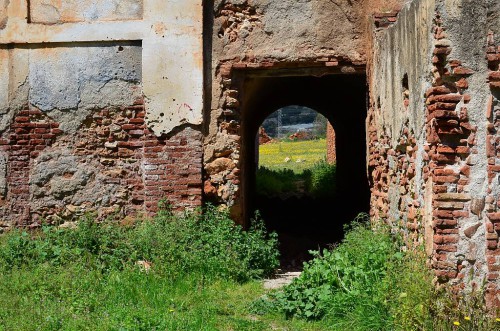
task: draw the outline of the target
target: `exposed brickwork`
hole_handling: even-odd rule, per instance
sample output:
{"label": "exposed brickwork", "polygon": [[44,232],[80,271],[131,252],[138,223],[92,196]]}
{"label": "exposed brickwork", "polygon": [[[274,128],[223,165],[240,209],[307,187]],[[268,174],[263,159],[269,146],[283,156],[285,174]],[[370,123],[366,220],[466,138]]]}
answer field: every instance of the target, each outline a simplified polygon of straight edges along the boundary
{"label": "exposed brickwork", "polygon": [[405,126],[400,133],[397,145],[393,148],[389,147],[391,139],[387,134],[379,134],[373,125],[374,111],[372,108],[369,114],[369,127],[368,131],[369,139],[369,162],[371,194],[371,217],[375,219],[387,219],[390,207],[389,194],[389,189],[396,190],[401,197],[397,209],[397,218],[401,220],[402,224],[397,225],[405,229],[405,233],[417,231],[421,226],[418,211],[420,204],[418,197],[413,196],[414,188],[414,179],[416,174],[415,161],[418,149],[416,145],[416,140],[413,133]]}
{"label": "exposed brickwork", "polygon": [[466,242],[469,238],[460,238],[459,231],[461,227],[461,220],[469,216],[470,195],[468,193],[470,166],[470,155],[479,153],[475,147],[475,129],[469,122],[467,105],[470,101],[470,97],[467,93],[468,79],[474,72],[468,68],[462,66],[461,61],[447,58],[451,51],[450,43],[446,38],[446,32],[439,14],[436,14],[434,36],[435,40],[432,60],[433,66],[433,83],[431,88],[426,92],[427,144],[425,148],[433,183],[433,207],[434,251],[432,265],[439,280],[444,282],[455,278],[462,279],[466,276],[462,270],[462,263],[456,256],[458,241]]}
{"label": "exposed brickwork", "polygon": [[327,125],[326,142],[327,140],[327,162],[331,164],[337,163],[336,162],[336,140],[335,131],[333,127],[329,122]]}
{"label": "exposed brickwork", "polygon": [[5,199],[0,200],[0,206],[3,207],[1,211],[0,216],[11,219],[13,225],[20,226],[28,225],[30,217],[30,209],[29,202],[30,198],[29,181],[29,171],[32,160],[37,158],[46,147],[51,146],[55,139],[62,132],[59,128],[59,123],[53,121],[46,117],[41,111],[26,106],[23,110],[19,111],[15,117],[11,129],[0,141],[0,146],[3,151],[7,152],[8,158],[7,185],[8,189]]}
{"label": "exposed brickwork", "polygon": [[498,183],[500,172],[500,70],[499,66],[500,60],[500,45],[496,44],[494,35],[491,31],[488,36],[487,55],[489,74],[488,81],[491,91],[486,112],[486,117],[488,121],[488,132],[486,144],[486,149],[488,160],[488,194],[483,203],[483,207],[487,211],[486,237],[488,272],[488,300],[491,305],[496,306],[500,306],[500,300],[498,296],[500,292],[499,279],[500,281],[500,246],[499,242],[500,226],[500,196],[498,190]]}
{"label": "exposed brickwork", "polygon": [[240,38],[244,38],[250,34],[254,28],[262,26],[262,15],[257,13],[255,8],[245,2],[242,4],[224,3],[217,16],[221,21],[221,25],[218,34],[218,38],[227,38],[229,42],[233,42]]}
{"label": "exposed brickwork", "polygon": [[[122,217],[142,214],[153,215],[158,209],[158,203],[163,199],[171,203],[175,210],[200,206],[202,197],[201,162],[201,133],[190,128],[186,128],[169,137],[156,138],[144,125],[145,114],[143,100],[138,100],[135,104],[127,107],[104,109],[93,113],[75,135],[65,135],[56,124],[38,110],[25,110],[19,113],[12,127],[14,133],[1,140],[2,148],[9,153],[9,168],[7,186],[7,200],[12,206],[2,206],[3,218],[17,220],[18,225],[36,225],[42,222],[60,222],[84,211],[96,210],[100,218],[115,215]],[[35,173],[51,158],[53,168],[61,167],[62,158],[71,159],[63,174],[51,173],[48,168],[45,180]],[[62,185],[61,192],[54,192],[54,180],[58,175]],[[68,188],[75,184],[78,173],[83,178],[71,192]],[[85,197],[74,198],[80,195]]]}
{"label": "exposed brickwork", "polygon": [[212,109],[212,116],[216,117],[217,125],[217,133],[213,138],[205,142],[204,168],[204,193],[207,200],[212,202],[230,207],[234,219],[242,224],[244,220],[241,212],[243,203],[240,189],[242,164],[240,159],[241,151],[241,101],[240,91],[243,87],[240,78],[247,72],[263,69],[272,70],[309,68],[320,68],[329,73],[365,73],[365,63],[350,61],[345,57],[331,55],[327,52],[322,56],[311,58],[302,58],[294,62],[272,58],[257,59],[251,56],[247,56],[226,61],[221,61],[217,67],[216,76],[221,91],[218,99],[219,109]]}

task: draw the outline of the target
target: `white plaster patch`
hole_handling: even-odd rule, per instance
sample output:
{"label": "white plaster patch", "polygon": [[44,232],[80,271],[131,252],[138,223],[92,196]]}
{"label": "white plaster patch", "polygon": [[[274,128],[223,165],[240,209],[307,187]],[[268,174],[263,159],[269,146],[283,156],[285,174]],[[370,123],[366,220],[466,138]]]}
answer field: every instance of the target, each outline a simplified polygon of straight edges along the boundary
{"label": "white plaster patch", "polygon": [[143,4],[143,0],[111,0],[103,1],[81,0],[30,0],[30,14],[32,23],[38,23],[49,24],[75,22],[108,21],[118,21],[142,19]]}
{"label": "white plaster patch", "polygon": [[[133,4],[141,4],[140,0],[105,0],[101,1],[53,0],[30,0],[32,9],[41,4],[53,5],[58,11],[61,22],[76,22],[63,24],[29,24],[25,18],[31,15],[31,22],[39,20],[34,12],[28,13],[28,4],[26,0],[15,1],[11,1],[8,7],[8,22],[5,29],[0,29],[0,44],[35,44],[94,42],[142,41],[143,56],[142,54],[143,91],[146,102],[147,124],[157,136],[166,133],[177,127],[186,123],[198,125],[202,123],[203,93],[203,11],[201,0],[144,0],[141,9],[141,19],[136,15],[124,17],[121,13],[130,13],[135,11]],[[37,83],[34,79],[36,75],[48,83],[59,103],[64,107],[72,107],[80,101],[74,95],[65,99],[57,89],[58,84],[39,71],[30,75],[30,83]],[[31,92],[35,93],[32,100],[48,109],[55,109],[46,98],[41,98],[33,88]],[[66,5],[74,11],[64,19]],[[114,16],[108,14],[112,7]],[[72,87],[63,87],[70,92]],[[85,24],[77,23],[87,20]],[[29,62],[34,65],[35,59]]]}
{"label": "white plaster patch", "polygon": [[10,73],[9,62],[10,64],[9,57],[9,50],[5,49],[0,49],[0,114],[4,113],[9,107],[9,81]]}
{"label": "white plaster patch", "polygon": [[30,96],[30,103],[34,105],[43,111],[72,109],[81,108],[85,109],[117,105],[131,105],[134,100],[134,86],[140,82],[141,76],[141,49],[137,46],[120,46],[123,51],[117,51],[118,47],[82,47],[35,49],[30,51],[30,70],[29,74]]}
{"label": "white plaster patch", "polygon": [[26,104],[28,97],[28,86],[27,82],[28,70],[28,50],[24,49],[0,49],[0,132],[6,131],[14,115],[14,112],[22,107]]}

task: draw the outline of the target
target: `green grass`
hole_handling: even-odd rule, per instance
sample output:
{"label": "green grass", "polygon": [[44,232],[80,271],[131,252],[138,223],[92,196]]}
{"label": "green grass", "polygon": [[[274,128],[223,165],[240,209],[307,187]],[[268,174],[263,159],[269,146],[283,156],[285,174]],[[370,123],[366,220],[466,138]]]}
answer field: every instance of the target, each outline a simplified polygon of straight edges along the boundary
{"label": "green grass", "polygon": [[295,173],[300,173],[307,169],[311,168],[315,163],[325,159],[326,155],[327,144],[326,139],[314,139],[316,140],[294,141],[285,141],[260,145],[259,148],[259,165],[267,168],[271,170],[277,170],[290,169]]}
{"label": "green grass", "polygon": [[336,165],[326,163],[326,139],[315,139],[317,140],[295,141],[285,141],[261,145],[259,151],[259,167],[256,174],[256,190],[259,195],[267,196],[271,197],[299,193],[303,195],[320,198],[323,197],[334,197],[336,189]]}
{"label": "green grass", "polygon": [[3,286],[0,297],[0,330],[170,330],[184,330],[188,331],[203,330],[270,330],[272,325],[282,327],[288,330],[322,330],[321,323],[313,323],[287,320],[280,316],[274,316],[265,318],[249,313],[249,307],[252,301],[263,295],[265,291],[260,282],[255,280],[243,283],[226,280],[205,282],[201,274],[193,274],[174,279],[157,270],[147,273],[136,270],[126,270],[103,273],[74,266],[62,268],[41,267],[34,270],[16,270],[9,274],[0,276]]}
{"label": "green grass", "polygon": [[[303,274],[286,287],[276,290],[264,290],[262,279],[271,275],[278,265],[276,234],[266,232],[258,218],[253,220],[253,225],[247,232],[234,224],[225,210],[207,206],[202,210],[175,216],[166,207],[152,220],[141,220],[125,225],[112,221],[96,223],[91,216],[80,219],[77,229],[63,229],[48,226],[39,231],[14,230],[0,236],[0,331],[49,330],[212,330],[231,331],[235,330],[354,331],[412,331],[416,330],[437,331],[491,331],[500,329],[500,324],[485,310],[483,290],[456,296],[445,286],[438,289],[433,286],[432,273],[426,266],[427,258],[421,245],[405,251],[400,249],[403,242],[383,225],[375,227],[365,218],[356,219],[346,230],[345,240],[334,247],[315,253],[316,258],[305,264]],[[146,270],[135,263],[142,260],[150,261],[152,267]]]}
{"label": "green grass", "polygon": [[[203,210],[176,216],[166,208],[154,220],[139,220],[127,226],[111,221],[96,223],[90,215],[80,220],[77,229],[64,229],[46,226],[39,231],[14,230],[0,237],[0,330],[241,330],[268,330],[270,322],[260,321],[247,314],[246,304],[264,293],[261,279],[272,274],[279,264],[276,235],[265,231],[261,220],[255,219],[251,228],[245,232],[229,218],[227,211],[221,211],[209,205]],[[148,271],[137,265],[137,261],[149,261],[152,265]]]}

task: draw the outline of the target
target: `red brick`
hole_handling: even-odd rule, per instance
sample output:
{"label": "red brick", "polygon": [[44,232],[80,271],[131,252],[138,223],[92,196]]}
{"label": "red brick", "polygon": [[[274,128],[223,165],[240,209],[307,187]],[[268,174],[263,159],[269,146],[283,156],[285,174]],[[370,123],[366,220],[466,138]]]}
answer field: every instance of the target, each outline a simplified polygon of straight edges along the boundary
{"label": "red brick", "polygon": [[458,243],[458,235],[439,235],[435,234],[434,237],[434,243],[439,244],[454,244]]}
{"label": "red brick", "polygon": [[443,153],[450,154],[455,153],[455,151],[452,147],[446,146],[440,145],[442,146],[438,146],[437,149],[438,153]]}
{"label": "red brick", "polygon": [[140,136],[144,135],[144,130],[130,130],[128,133],[133,136]]}
{"label": "red brick", "polygon": [[441,47],[439,48],[435,48],[433,52],[433,54],[438,55],[449,55],[451,52],[451,48],[447,47]]}
{"label": "red brick", "polygon": [[51,129],[51,133],[57,135],[63,133],[63,131],[59,129],[55,128],[53,129]]}
{"label": "red brick", "polygon": [[457,183],[459,179],[455,176],[435,176],[434,179],[435,183],[439,184],[452,183]]}
{"label": "red brick", "polygon": [[455,83],[455,84],[457,88],[466,89],[469,87],[468,81],[464,78],[461,78],[460,80]]}
{"label": "red brick", "polygon": [[456,153],[459,154],[470,154],[470,148],[466,146],[458,146],[456,149]]}
{"label": "red brick", "polygon": [[465,67],[460,66],[453,68],[453,74],[456,75],[471,75],[475,72],[473,70]]}
{"label": "red brick", "polygon": [[129,123],[132,124],[142,124],[144,123],[144,119],[142,118],[133,118],[129,120]]}
{"label": "red brick", "polygon": [[453,217],[452,211],[450,210],[443,210],[435,209],[433,212],[433,216],[442,219],[452,219]]}
{"label": "red brick", "polygon": [[437,252],[457,252],[458,249],[457,249],[456,245],[444,245],[434,244],[434,250]]}
{"label": "red brick", "polygon": [[133,124],[124,124],[121,126],[123,130],[134,130],[138,128],[138,126]]}
{"label": "red brick", "polygon": [[442,95],[434,95],[429,97],[427,101],[428,101],[428,103],[440,102],[447,103],[457,103],[461,101],[462,99],[462,95],[458,94],[444,94]]}
{"label": "red brick", "polygon": [[495,81],[500,80],[500,71],[494,71],[490,72],[489,76],[489,80],[491,81]]}
{"label": "red brick", "polygon": [[432,95],[438,95],[447,94],[451,93],[451,90],[444,86],[435,86],[437,87],[432,87],[427,90],[425,94],[426,97],[428,97]]}
{"label": "red brick", "polygon": [[490,221],[494,223],[496,222],[500,222],[500,212],[497,212],[493,213],[487,213],[487,215]]}
{"label": "red brick", "polygon": [[491,250],[497,249],[498,245],[498,242],[495,240],[488,240],[486,241],[487,245],[487,248]]}

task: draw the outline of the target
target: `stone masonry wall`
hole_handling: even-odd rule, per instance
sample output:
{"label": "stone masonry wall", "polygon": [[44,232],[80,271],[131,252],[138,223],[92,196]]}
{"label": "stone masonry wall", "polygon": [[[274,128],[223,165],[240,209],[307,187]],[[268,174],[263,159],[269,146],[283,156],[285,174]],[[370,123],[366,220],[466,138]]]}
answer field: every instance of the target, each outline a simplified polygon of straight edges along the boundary
{"label": "stone masonry wall", "polygon": [[[202,199],[202,136],[200,122],[202,85],[196,88],[194,84],[202,74],[201,58],[185,57],[177,63],[193,61],[193,65],[182,69],[184,79],[172,79],[176,67],[163,68],[165,62],[177,58],[175,45],[178,32],[188,25],[192,34],[183,34],[183,52],[194,49],[194,44],[202,45],[189,15],[184,15],[182,21],[170,20],[172,36],[164,31],[163,20],[169,20],[180,9],[173,4],[152,10],[158,1],[110,1],[97,2],[61,1],[0,1],[0,230],[14,226],[38,227],[42,224],[57,224],[75,220],[86,212],[96,213],[97,218],[151,216],[157,211],[159,202],[165,199],[176,211],[200,206]],[[197,11],[189,11],[190,15],[203,15],[200,6]],[[184,3],[185,8],[197,6],[194,1]],[[192,89],[181,89],[184,84],[191,85]],[[151,32],[150,23],[156,27]]]}
{"label": "stone masonry wall", "polygon": [[441,1],[422,0],[409,3],[402,8],[395,23],[375,31],[374,40],[374,56],[370,66],[371,104],[368,118],[369,138],[369,170],[372,189],[372,218],[386,220],[405,235],[409,242],[424,242],[429,257],[429,261],[439,282],[452,284],[456,290],[467,290],[480,287],[485,281],[489,305],[499,306],[498,272],[500,265],[498,258],[497,206],[498,198],[498,168],[496,156],[496,109],[498,95],[496,85],[498,66],[497,51],[494,36],[498,32],[499,22],[498,18],[499,4],[494,1],[478,2],[445,0]]}
{"label": "stone masonry wall", "polygon": [[167,138],[158,138],[145,127],[144,120],[145,113],[143,100],[139,97],[132,105],[97,109],[91,112],[74,134],[68,134],[59,128],[64,124],[55,121],[42,111],[30,105],[17,112],[12,123],[0,140],[1,153],[6,164],[5,181],[0,197],[0,218],[2,227],[17,226],[37,226],[43,223],[58,224],[76,219],[86,212],[96,212],[99,220],[111,216],[122,218],[129,216],[149,216],[155,213],[161,200],[166,199],[177,210],[201,206],[201,133],[188,127]]}
{"label": "stone masonry wall", "polygon": [[327,146],[327,153],[326,158],[328,163],[332,164],[336,163],[336,142],[335,131],[330,123],[328,123],[327,126],[327,132],[326,136]]}
{"label": "stone masonry wall", "polygon": [[306,1],[242,0],[216,0],[211,8],[207,8],[207,16],[213,17],[212,36],[208,51],[211,55],[208,74],[210,78],[210,93],[207,97],[206,135],[204,145],[204,192],[207,199],[231,208],[234,217],[241,222],[244,211],[242,189],[244,182],[243,163],[241,159],[243,130],[241,121],[242,103],[244,96],[242,89],[246,74],[255,71],[268,70],[270,74],[282,70],[296,71],[298,75],[308,75],[300,72],[301,68],[324,68],[325,72],[352,73],[363,71],[366,60],[366,34],[368,21],[365,14],[367,1],[358,0],[349,2],[316,0]]}

